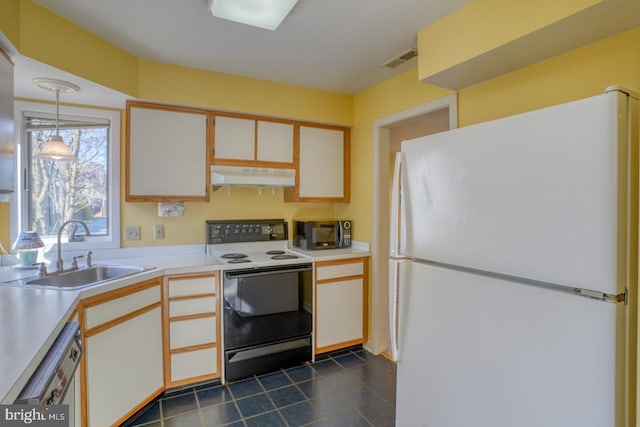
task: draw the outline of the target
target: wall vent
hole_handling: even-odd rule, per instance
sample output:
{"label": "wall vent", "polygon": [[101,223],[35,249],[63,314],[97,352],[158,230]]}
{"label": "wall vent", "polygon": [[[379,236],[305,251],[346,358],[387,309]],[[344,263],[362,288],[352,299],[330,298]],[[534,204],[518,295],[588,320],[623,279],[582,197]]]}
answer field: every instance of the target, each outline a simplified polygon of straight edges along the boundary
{"label": "wall vent", "polygon": [[399,66],[415,58],[418,54],[417,49],[413,48],[391,59],[383,64],[384,67],[394,68]]}

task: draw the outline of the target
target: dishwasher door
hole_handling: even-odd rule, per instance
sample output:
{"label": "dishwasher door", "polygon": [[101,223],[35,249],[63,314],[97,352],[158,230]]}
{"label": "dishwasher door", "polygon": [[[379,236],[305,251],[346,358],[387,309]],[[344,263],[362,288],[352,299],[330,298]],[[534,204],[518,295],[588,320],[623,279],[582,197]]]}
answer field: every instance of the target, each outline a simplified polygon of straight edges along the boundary
{"label": "dishwasher door", "polygon": [[79,363],[82,351],[79,332],[80,326],[78,322],[68,322],[58,336],[40,364],[23,389],[14,404],[47,405],[56,405],[69,404],[69,416],[73,418],[76,387],[75,371]]}

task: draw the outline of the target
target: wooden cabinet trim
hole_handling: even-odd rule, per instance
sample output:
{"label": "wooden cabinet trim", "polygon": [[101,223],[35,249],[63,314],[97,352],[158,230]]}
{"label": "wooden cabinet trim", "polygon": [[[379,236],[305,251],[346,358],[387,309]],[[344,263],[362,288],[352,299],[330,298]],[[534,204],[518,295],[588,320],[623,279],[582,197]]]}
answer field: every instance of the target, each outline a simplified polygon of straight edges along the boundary
{"label": "wooden cabinet trim", "polygon": [[276,162],[263,161],[259,161],[255,160],[250,162],[242,160],[216,158],[212,159],[212,164],[222,166],[243,166],[260,167],[280,169],[290,169],[294,168],[294,164],[290,163]]}
{"label": "wooden cabinet trim", "polygon": [[[141,402],[129,411],[114,423],[115,426],[123,425],[126,421],[146,406],[153,401],[165,391],[165,387],[161,387],[155,391],[147,398]],[[86,420],[84,421],[86,422],[81,425],[85,426],[87,425]]]}
{"label": "wooden cabinet trim", "polygon": [[117,289],[83,299],[81,303],[83,308],[87,308],[117,299],[155,286],[160,286],[162,283],[162,277],[157,277],[145,281],[136,283]]}
{"label": "wooden cabinet trim", "polygon": [[161,302],[159,301],[157,302],[136,310],[125,315],[121,316],[115,318],[85,331],[84,337],[90,337],[118,325],[123,323],[131,319],[139,316],[145,313],[155,309],[161,307]]}
{"label": "wooden cabinet trim", "polygon": [[178,322],[204,318],[213,317],[217,317],[217,313],[213,312],[205,312],[207,313],[202,313],[186,315],[182,316],[169,317],[169,322]]}
{"label": "wooden cabinet trim", "polygon": [[316,280],[315,284],[320,285],[333,283],[357,279],[362,279],[364,276],[364,274],[357,274],[359,275],[354,275],[335,277],[337,278],[324,279]]}
{"label": "wooden cabinet trim", "polygon": [[364,338],[363,339],[359,339],[347,341],[335,344],[328,346],[320,347],[316,348],[316,354],[320,354],[337,350],[361,344],[367,341]]}
{"label": "wooden cabinet trim", "polygon": [[169,297],[168,299],[170,302],[175,301],[179,301],[197,299],[216,297],[217,297],[217,293],[208,293],[204,294],[198,294],[179,296]]}
{"label": "wooden cabinet trim", "polygon": [[360,263],[364,263],[369,257],[353,257],[351,258],[345,258],[326,261],[317,261],[315,264],[316,268],[321,267],[337,265],[345,264]]}
{"label": "wooden cabinet trim", "polygon": [[213,348],[218,346],[218,342],[212,342],[210,343],[205,343],[197,345],[189,346],[184,347],[174,348],[170,350],[170,354],[175,354],[188,352],[200,350],[204,349]]}
{"label": "wooden cabinet trim", "polygon": [[141,108],[161,110],[166,111],[181,112],[195,114],[206,114],[207,110],[203,108],[189,107],[174,105],[156,103],[141,101],[127,100],[126,105],[127,109],[134,108]]}
{"label": "wooden cabinet trim", "polygon": [[190,273],[176,274],[164,276],[165,280],[173,281],[188,280],[198,278],[211,278],[209,277],[218,278],[219,276],[219,272],[203,272],[201,273]]}

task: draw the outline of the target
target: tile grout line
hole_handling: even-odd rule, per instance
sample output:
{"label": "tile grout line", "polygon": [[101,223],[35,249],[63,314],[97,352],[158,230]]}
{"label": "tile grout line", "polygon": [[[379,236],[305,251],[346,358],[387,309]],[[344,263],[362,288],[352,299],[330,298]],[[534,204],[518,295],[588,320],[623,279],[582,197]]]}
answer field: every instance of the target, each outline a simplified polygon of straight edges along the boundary
{"label": "tile grout line", "polygon": [[[382,376],[377,376],[364,375],[356,369],[360,367],[376,367],[377,361],[370,357],[366,358],[352,350],[335,355],[329,355],[316,362],[279,370],[262,376],[281,374],[289,383],[282,384],[268,390],[259,376],[255,375],[241,381],[258,381],[258,392],[239,397],[231,389],[229,385],[220,384],[229,395],[239,416],[238,422],[246,427],[248,420],[270,413],[275,412],[283,424],[290,427],[289,421],[285,417],[282,410],[300,404],[307,404],[314,409],[321,409],[312,400],[322,394],[313,394],[309,396],[302,391],[301,384],[309,382],[311,386],[320,381],[331,381],[331,376],[353,373],[352,377],[343,384],[338,383],[331,385],[331,390],[338,391],[347,386],[366,390],[373,398],[382,400],[386,409],[394,411],[394,404],[389,400],[390,394],[385,392],[385,382],[375,383],[370,382],[372,378],[383,380]],[[257,396],[264,393],[273,409],[247,417],[241,412],[238,400]],[[270,393],[293,386],[291,391],[295,390],[303,399],[295,402],[289,403],[281,407],[277,405]],[[343,408],[344,412],[351,411],[364,419],[365,423],[371,426],[375,425],[360,408],[368,404],[364,400],[360,406],[357,401],[349,399],[348,404]],[[185,396],[192,392],[195,400],[195,407],[202,426],[206,424],[203,404],[194,386],[186,393],[178,394],[172,397]],[[310,421],[307,425],[329,420],[334,416],[343,413],[343,409],[336,411],[330,411]],[[309,377],[302,377],[296,382],[288,371],[304,367],[309,370]],[[161,398],[159,404],[159,426],[164,427],[166,421],[164,404],[166,399]],[[324,373],[320,371],[313,366],[324,363],[327,369]],[[221,401],[219,405],[224,405],[229,402]],[[339,361],[342,357],[344,364]],[[375,384],[376,390],[371,386]],[[389,375],[393,372],[389,371]]]}

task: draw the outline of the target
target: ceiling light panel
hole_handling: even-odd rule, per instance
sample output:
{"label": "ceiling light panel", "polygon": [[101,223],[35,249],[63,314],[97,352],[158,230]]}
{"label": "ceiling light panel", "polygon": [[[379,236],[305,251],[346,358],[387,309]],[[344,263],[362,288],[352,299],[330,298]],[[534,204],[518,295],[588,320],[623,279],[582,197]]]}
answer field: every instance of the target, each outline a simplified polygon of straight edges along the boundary
{"label": "ceiling light panel", "polygon": [[296,0],[209,0],[209,10],[214,16],[225,19],[270,30],[276,30],[281,23],[298,1]]}

